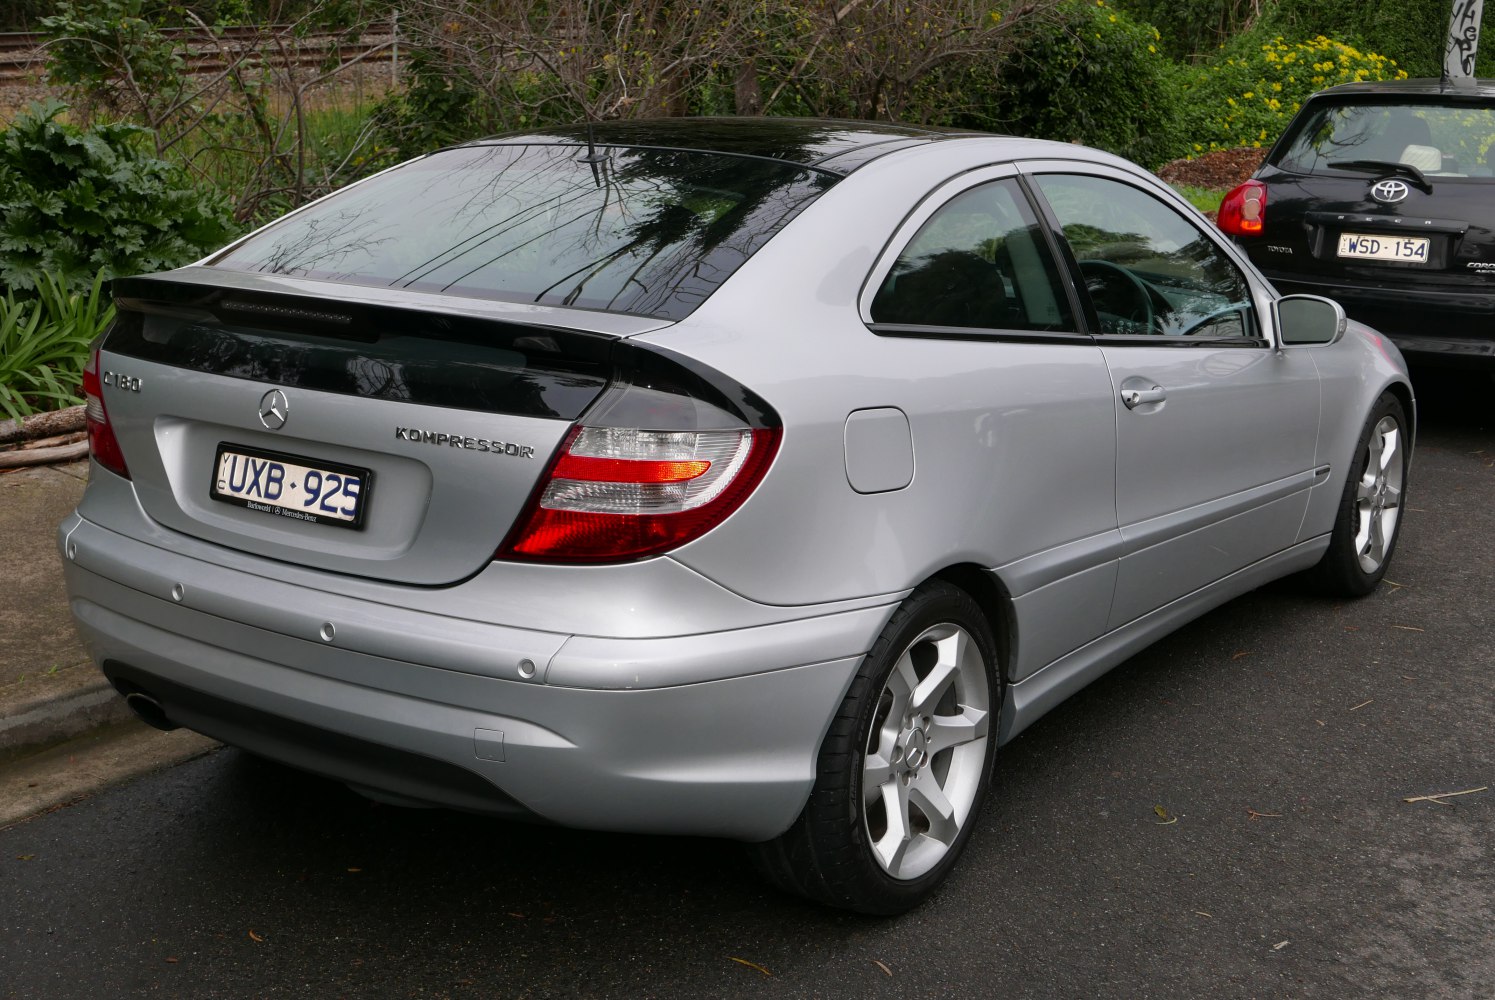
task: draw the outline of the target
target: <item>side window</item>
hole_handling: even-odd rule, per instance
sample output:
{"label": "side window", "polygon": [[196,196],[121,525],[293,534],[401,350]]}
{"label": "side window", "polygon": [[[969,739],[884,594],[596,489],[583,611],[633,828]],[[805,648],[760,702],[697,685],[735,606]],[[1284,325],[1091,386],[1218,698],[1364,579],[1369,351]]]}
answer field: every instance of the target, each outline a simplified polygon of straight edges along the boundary
{"label": "side window", "polygon": [[1035,180],[1055,213],[1078,264],[1085,288],[1098,313],[1101,334],[1236,339],[1259,336],[1248,284],[1238,267],[1204,232],[1164,202],[1135,187],[1109,179],[1085,175],[1041,174]]}
{"label": "side window", "polygon": [[1075,328],[1069,304],[1060,284],[1057,269],[1040,232],[1037,219],[1015,181],[1008,179],[977,186],[952,198],[923,225],[899,257],[873,298],[871,316],[873,323],[1030,331],[1071,331]]}

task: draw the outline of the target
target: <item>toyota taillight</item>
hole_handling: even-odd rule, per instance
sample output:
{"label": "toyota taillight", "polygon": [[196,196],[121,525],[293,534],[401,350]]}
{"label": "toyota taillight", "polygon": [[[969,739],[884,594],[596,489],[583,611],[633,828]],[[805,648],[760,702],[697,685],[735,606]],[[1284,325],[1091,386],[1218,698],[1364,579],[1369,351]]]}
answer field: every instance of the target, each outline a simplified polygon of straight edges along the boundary
{"label": "toyota taillight", "polygon": [[110,423],[102,392],[102,381],[99,370],[99,348],[96,343],[90,351],[83,373],[86,423],[91,456],[102,467],[126,479],[130,477],[120,446]]}
{"label": "toyota taillight", "polygon": [[1267,199],[1267,187],[1261,180],[1251,179],[1229,191],[1222,200],[1217,216],[1217,225],[1225,233],[1235,236],[1257,236],[1262,233]]}
{"label": "toyota taillight", "polygon": [[699,399],[628,385],[575,426],[550,463],[522,517],[495,556],[502,559],[551,562],[620,562],[645,558],[686,544],[718,526],[745,501],[764,477],[777,450],[781,434],[779,427],[751,427]]}

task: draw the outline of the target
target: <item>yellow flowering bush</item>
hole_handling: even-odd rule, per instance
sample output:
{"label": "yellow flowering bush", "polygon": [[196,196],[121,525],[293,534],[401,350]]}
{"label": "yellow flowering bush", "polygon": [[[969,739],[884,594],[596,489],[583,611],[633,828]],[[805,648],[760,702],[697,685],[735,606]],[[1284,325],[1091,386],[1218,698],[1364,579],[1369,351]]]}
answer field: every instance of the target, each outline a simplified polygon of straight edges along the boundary
{"label": "yellow flowering bush", "polygon": [[1290,42],[1279,36],[1266,40],[1248,33],[1209,62],[1182,70],[1179,83],[1188,112],[1195,153],[1245,146],[1265,148],[1273,143],[1307,96],[1321,89],[1344,83],[1407,78],[1394,60],[1321,35],[1305,41]]}

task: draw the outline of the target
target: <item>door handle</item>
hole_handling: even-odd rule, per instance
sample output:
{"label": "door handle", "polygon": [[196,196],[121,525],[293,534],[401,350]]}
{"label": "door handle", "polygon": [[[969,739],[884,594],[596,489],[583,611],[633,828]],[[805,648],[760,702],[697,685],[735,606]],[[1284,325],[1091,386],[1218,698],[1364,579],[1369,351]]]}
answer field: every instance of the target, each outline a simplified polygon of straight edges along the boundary
{"label": "door handle", "polygon": [[1129,409],[1134,409],[1141,405],[1153,403],[1160,403],[1166,400],[1166,391],[1160,386],[1155,385],[1150,388],[1123,388],[1120,394],[1124,405]]}

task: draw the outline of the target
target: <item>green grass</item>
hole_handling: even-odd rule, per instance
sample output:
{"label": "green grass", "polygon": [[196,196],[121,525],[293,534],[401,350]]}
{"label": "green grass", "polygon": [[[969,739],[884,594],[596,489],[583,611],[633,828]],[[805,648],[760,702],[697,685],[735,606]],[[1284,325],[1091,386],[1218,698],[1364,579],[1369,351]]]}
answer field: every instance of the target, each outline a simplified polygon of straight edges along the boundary
{"label": "green grass", "polygon": [[1212,213],[1218,210],[1221,200],[1228,189],[1216,189],[1174,184],[1172,188],[1201,212]]}

